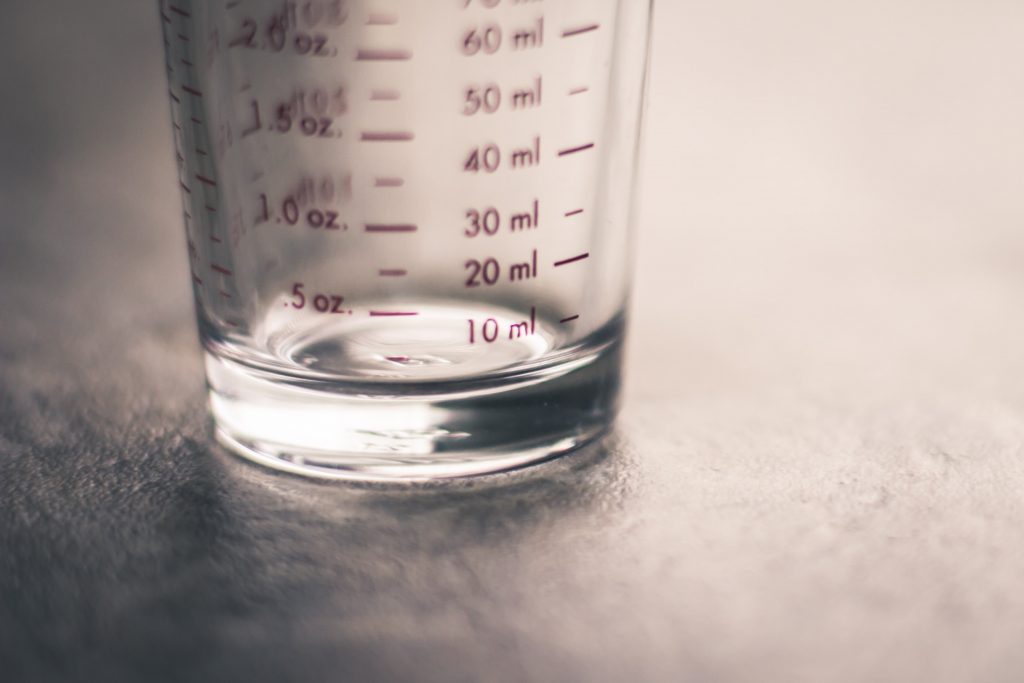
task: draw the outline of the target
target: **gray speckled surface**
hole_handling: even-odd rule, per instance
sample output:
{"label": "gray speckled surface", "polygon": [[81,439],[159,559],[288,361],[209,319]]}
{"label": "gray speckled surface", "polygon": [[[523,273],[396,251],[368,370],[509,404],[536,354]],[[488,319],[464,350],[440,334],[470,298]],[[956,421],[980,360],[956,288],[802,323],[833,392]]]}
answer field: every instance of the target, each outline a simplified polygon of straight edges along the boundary
{"label": "gray speckled surface", "polygon": [[658,11],[647,176],[627,407],[617,434],[603,446],[523,472],[466,482],[398,489],[313,484],[264,472],[220,453],[207,442],[201,375],[173,177],[155,15],[147,1],[7,3],[0,12],[0,209],[0,663],[5,681],[403,680],[1018,681],[1024,673],[1024,204],[1024,55],[1019,4],[987,0],[868,2],[849,7],[801,0],[662,3]]}

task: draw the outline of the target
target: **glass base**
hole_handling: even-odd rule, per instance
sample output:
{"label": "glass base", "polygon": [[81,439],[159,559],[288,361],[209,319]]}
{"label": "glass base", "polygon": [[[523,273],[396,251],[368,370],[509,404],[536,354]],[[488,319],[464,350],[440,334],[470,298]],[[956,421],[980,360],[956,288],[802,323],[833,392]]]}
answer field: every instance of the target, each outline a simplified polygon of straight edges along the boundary
{"label": "glass base", "polygon": [[512,469],[564,454],[598,438],[610,428],[618,407],[622,353],[621,335],[614,335],[602,343],[577,348],[575,352],[549,364],[533,365],[521,372],[443,383],[392,383],[336,381],[279,372],[206,351],[206,366],[210,392],[210,407],[219,441],[237,454],[264,465],[296,474],[322,478],[360,480],[424,480],[479,475]]}

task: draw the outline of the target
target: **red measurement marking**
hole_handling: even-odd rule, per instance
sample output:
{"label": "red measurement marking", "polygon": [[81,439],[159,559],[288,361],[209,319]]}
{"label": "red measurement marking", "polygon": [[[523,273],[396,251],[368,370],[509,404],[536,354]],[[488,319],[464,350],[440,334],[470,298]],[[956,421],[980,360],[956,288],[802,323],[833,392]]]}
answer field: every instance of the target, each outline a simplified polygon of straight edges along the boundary
{"label": "red measurement marking", "polygon": [[408,363],[411,359],[406,356],[389,356],[384,359],[392,362],[403,363]]}
{"label": "red measurement marking", "polygon": [[192,281],[199,285],[203,285],[203,282],[201,278],[193,272],[192,275]]}
{"label": "red measurement marking", "polygon": [[400,142],[411,141],[415,138],[413,132],[399,131],[370,131],[361,133],[361,140],[369,142]]}
{"label": "red measurement marking", "polygon": [[180,33],[176,35],[179,39],[185,42],[189,42],[190,38],[187,36],[183,34]]}
{"label": "red measurement marking", "polygon": [[172,90],[169,90],[170,97],[171,97],[174,102],[178,103],[182,102],[181,101]]}
{"label": "red measurement marking", "polygon": [[191,194],[191,189],[188,185],[183,182],[178,183],[184,191],[190,194]]}
{"label": "red measurement marking", "polygon": [[161,10],[160,14],[162,18],[165,23],[172,23],[172,20],[170,16],[169,16]]}
{"label": "red measurement marking", "polygon": [[379,13],[372,13],[367,20],[367,25],[393,25],[398,23],[398,16]]}
{"label": "red measurement marking", "polygon": [[215,243],[219,243],[218,244],[222,242],[222,240],[216,236],[211,234],[210,236],[210,240]]}
{"label": "red measurement marking", "polygon": [[187,59],[183,58],[180,60],[182,64],[191,67],[195,65],[190,61]]}
{"label": "red measurement marking", "polygon": [[592,24],[590,25],[582,26],[563,30],[562,37],[566,38],[579,35],[598,30],[601,26],[598,24]]}
{"label": "red measurement marking", "polygon": [[208,152],[200,148],[196,148],[196,150],[195,150],[199,155],[203,156],[207,156]]}
{"label": "red measurement marking", "polygon": [[217,187],[217,182],[212,179],[200,174],[195,174],[196,179],[205,184],[212,187]]}
{"label": "red measurement marking", "polygon": [[370,311],[370,317],[411,317],[418,316],[419,312],[395,311]]}
{"label": "red measurement marking", "polygon": [[568,94],[571,96],[580,94],[585,93],[589,91],[589,87],[585,86],[576,88],[570,90]]}
{"label": "red measurement marking", "polygon": [[206,211],[214,213],[216,213],[216,208],[210,205],[206,205],[205,207]]}
{"label": "red measurement marking", "polygon": [[202,125],[202,121],[199,118],[195,117],[191,117],[190,120],[194,123],[198,125]]}
{"label": "red measurement marking", "polygon": [[407,271],[403,269],[383,269],[378,271],[381,277],[403,277],[407,275]]}
{"label": "red measurement marking", "polygon": [[182,85],[181,87],[183,91],[190,94],[200,98],[203,96],[202,92],[196,89],[186,85]]}
{"label": "red measurement marking", "polygon": [[229,299],[233,298],[231,294],[223,290],[220,290],[219,293],[223,298]]}
{"label": "red measurement marking", "polygon": [[570,217],[584,213],[584,209],[575,209],[577,210],[570,211],[565,213],[565,217]]}
{"label": "red measurement marking", "polygon": [[366,224],[365,227],[366,232],[373,233],[412,233],[418,231],[418,226],[411,224]]}
{"label": "red measurement marking", "polygon": [[230,277],[234,276],[233,275],[232,271],[223,266],[216,264],[211,264],[211,270],[212,270],[226,276]]}
{"label": "red measurement marking", "polygon": [[385,49],[358,49],[356,56],[357,61],[404,61],[412,59],[412,53],[407,50],[395,49],[391,50]]}
{"label": "red measurement marking", "polygon": [[170,11],[180,15],[184,17],[189,17],[192,15],[186,10],[173,5],[169,5],[168,8]]}
{"label": "red measurement marking", "polygon": [[230,327],[235,328],[239,328],[240,324],[234,321],[224,321],[225,324]]}
{"label": "red measurement marking", "polygon": [[589,258],[589,253],[585,253],[580,255],[559,261],[554,263],[554,267],[560,267],[578,262]]}
{"label": "red measurement marking", "polygon": [[371,91],[370,98],[373,101],[392,101],[400,99],[400,92],[396,90],[376,89]]}
{"label": "red measurement marking", "polygon": [[377,177],[374,183],[376,187],[400,187],[404,185],[404,179],[397,177]]}
{"label": "red measurement marking", "polygon": [[562,150],[557,153],[559,157],[566,156],[594,148],[594,143],[590,143],[579,146]]}
{"label": "red measurement marking", "polygon": [[562,319],[559,323],[564,324],[578,320],[580,317],[579,315],[575,315]]}

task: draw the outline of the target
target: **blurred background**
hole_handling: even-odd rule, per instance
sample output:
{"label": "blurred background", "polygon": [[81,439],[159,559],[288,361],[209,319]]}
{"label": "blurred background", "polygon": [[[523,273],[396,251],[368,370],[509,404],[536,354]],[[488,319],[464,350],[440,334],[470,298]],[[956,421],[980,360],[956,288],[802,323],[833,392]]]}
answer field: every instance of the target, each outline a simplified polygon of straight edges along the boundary
{"label": "blurred background", "polygon": [[[633,358],[659,356],[665,363],[634,362],[633,388],[650,392],[734,382],[793,385],[794,381],[883,379],[895,370],[923,379],[956,361],[991,353],[1019,293],[1024,135],[1019,9],[1002,0],[866,2],[844,7],[797,0],[772,5],[738,1],[662,3],[656,9],[650,103],[642,189],[636,318],[648,334],[633,334]],[[54,259],[50,288],[92,277],[111,289],[131,272],[115,265],[125,246],[162,256],[145,262],[155,305],[191,306],[175,195],[159,41],[148,2],[91,2],[9,3],[5,8],[3,51],[6,103],[0,112],[5,269],[39,267],[34,258]],[[27,299],[7,291],[8,306]],[[88,230],[89,241],[67,237]]]}
{"label": "blurred background", "polygon": [[[224,611],[181,596],[246,583],[247,532],[223,535],[224,509],[265,510],[267,488],[227,483],[206,470],[201,374],[178,201],[155,3],[136,0],[12,0],[0,14],[0,407],[1,579],[0,654],[25,681],[100,672],[110,679],[223,676],[247,657],[255,679],[292,670],[267,651],[274,642],[306,656],[310,670],[429,680],[592,680],[923,680],[1021,680],[1024,553],[1024,130],[1024,5],[1010,0],[869,0],[849,4],[814,0],[662,0],[656,10],[627,404],[620,432],[595,465],[546,464],[551,483],[510,495],[529,523],[490,502],[486,488],[417,504],[419,532],[448,546],[459,563],[444,565],[401,530],[407,509],[374,499],[373,534],[338,535],[355,513],[315,488],[319,520],[308,527],[293,520],[312,513],[297,502],[273,503],[292,526],[257,527],[259,545],[293,538],[290,559],[314,578],[275,583],[264,556],[265,602],[247,597]],[[392,561],[409,573],[364,582],[322,568],[353,555],[371,571]],[[212,521],[172,519],[173,534],[152,519],[208,503],[213,491],[228,501]],[[488,551],[488,527],[465,529],[452,518],[483,518],[509,534]],[[421,593],[433,581],[445,584],[448,603]],[[319,589],[322,605],[285,601]],[[345,611],[356,584],[363,610]],[[390,559],[366,552],[381,537]],[[167,567],[188,579],[173,587]],[[179,640],[202,617],[197,637]]]}

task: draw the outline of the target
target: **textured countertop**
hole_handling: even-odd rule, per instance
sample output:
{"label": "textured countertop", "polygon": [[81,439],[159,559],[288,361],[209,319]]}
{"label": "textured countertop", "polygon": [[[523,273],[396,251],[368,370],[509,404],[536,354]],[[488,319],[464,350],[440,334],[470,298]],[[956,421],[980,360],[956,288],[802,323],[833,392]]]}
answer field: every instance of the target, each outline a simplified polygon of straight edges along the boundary
{"label": "textured countertop", "polygon": [[1024,49],[1020,3],[980,0],[825,3],[808,0],[663,1],[658,9],[635,312],[632,325],[627,407],[614,437],[598,447],[525,471],[458,483],[404,487],[324,485],[269,473],[222,453],[208,441],[200,365],[176,194],[155,10],[147,1],[5,3],[0,13],[0,508],[0,677],[5,681],[683,681],[1019,681],[1024,675]]}

